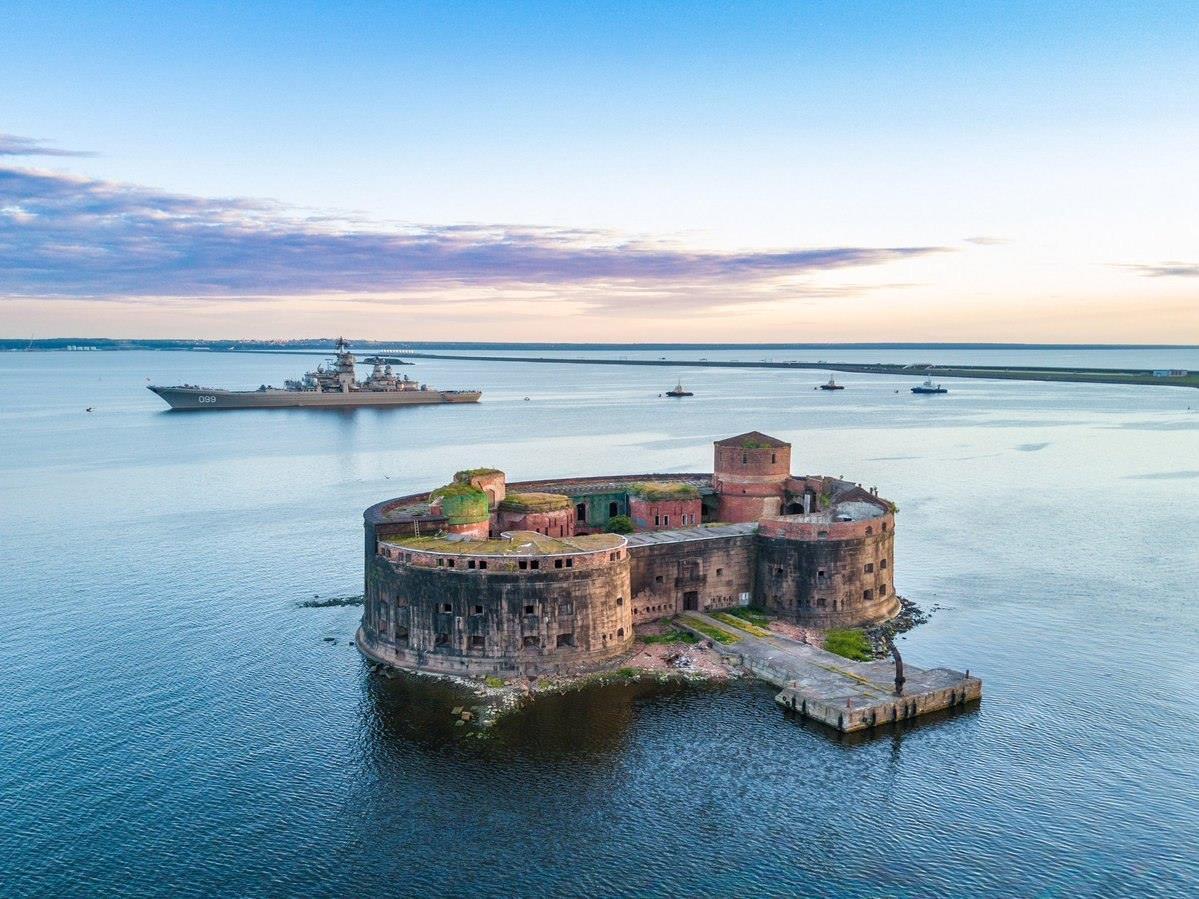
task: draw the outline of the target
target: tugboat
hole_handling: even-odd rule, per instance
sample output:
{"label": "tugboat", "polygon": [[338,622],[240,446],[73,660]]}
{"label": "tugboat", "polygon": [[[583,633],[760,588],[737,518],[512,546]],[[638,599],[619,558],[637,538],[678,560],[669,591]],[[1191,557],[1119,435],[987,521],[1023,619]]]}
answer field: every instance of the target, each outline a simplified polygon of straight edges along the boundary
{"label": "tugboat", "polygon": [[827,391],[845,390],[844,386],[836,383],[833,376],[830,373],[830,378],[828,382],[820,385],[819,389]]}
{"label": "tugboat", "polygon": [[911,388],[912,394],[943,394],[949,391],[939,383],[935,384],[930,379],[926,379],[923,383]]}
{"label": "tugboat", "polygon": [[689,397],[694,395],[692,392],[685,390],[681,384],[681,378],[674,388],[666,392],[666,396],[673,397]]}
{"label": "tugboat", "polygon": [[385,406],[466,403],[477,403],[482,393],[476,390],[438,390],[394,374],[390,365],[375,363],[367,380],[357,381],[355,372],[356,360],[344,338],[339,338],[335,344],[336,358],[326,366],[321,365],[298,380],[286,380],[283,389],[262,384],[257,390],[232,390],[186,385],[168,387],[147,385],[148,389],[158,395],[175,410],[212,410],[297,407],[350,408],[361,406]]}

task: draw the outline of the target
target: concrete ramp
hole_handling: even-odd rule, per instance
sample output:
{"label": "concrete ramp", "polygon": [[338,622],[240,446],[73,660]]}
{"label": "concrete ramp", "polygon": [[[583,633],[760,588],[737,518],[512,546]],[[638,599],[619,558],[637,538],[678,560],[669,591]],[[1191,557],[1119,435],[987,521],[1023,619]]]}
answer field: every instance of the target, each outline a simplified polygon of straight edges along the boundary
{"label": "concrete ramp", "polygon": [[895,669],[892,661],[855,662],[816,647],[776,635],[760,637],[700,613],[687,613],[679,618],[680,625],[707,639],[707,635],[687,623],[688,617],[702,621],[704,625],[738,637],[737,643],[715,645],[721,654],[738,662],[743,668],[763,680],[782,688],[775,701],[787,708],[843,732],[854,732],[962,705],[981,699],[982,680],[948,668],[920,669],[904,664],[906,680],[902,695],[895,695]]}

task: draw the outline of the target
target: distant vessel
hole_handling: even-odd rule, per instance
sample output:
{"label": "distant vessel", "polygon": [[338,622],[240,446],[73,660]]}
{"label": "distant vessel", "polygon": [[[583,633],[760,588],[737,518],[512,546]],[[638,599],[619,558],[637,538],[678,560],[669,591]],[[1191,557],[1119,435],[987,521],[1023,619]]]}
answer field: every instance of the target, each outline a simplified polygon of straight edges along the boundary
{"label": "distant vessel", "polygon": [[673,397],[685,397],[694,396],[693,392],[685,390],[681,384],[681,379],[673,389],[666,392],[666,396]]}
{"label": "distant vessel", "polygon": [[923,383],[911,388],[911,392],[915,394],[943,394],[949,391],[940,384],[934,384],[930,379],[926,379]]}
{"label": "distant vessel", "polygon": [[844,386],[836,383],[832,375],[831,374],[828,382],[820,385],[818,389],[829,391],[841,390],[845,389]]}
{"label": "distant vessel", "polygon": [[356,361],[345,338],[339,338],[335,347],[336,359],[326,367],[322,364],[299,380],[287,380],[283,389],[264,385],[255,390],[228,390],[188,385],[166,387],[151,385],[147,387],[176,410],[211,410],[300,407],[339,408],[460,403],[473,403],[479,401],[482,392],[474,390],[435,390],[408,378],[395,376],[390,365],[375,364],[369,377],[363,381],[356,380],[355,369]]}

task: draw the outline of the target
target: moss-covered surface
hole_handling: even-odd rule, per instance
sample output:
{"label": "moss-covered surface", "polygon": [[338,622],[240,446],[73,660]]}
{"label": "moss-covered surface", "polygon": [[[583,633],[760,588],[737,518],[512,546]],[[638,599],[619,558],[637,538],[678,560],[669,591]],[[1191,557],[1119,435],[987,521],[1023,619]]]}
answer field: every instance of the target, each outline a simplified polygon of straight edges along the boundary
{"label": "moss-covered surface", "polygon": [[725,612],[712,612],[711,616],[724,623],[758,637],[766,637],[771,636],[770,632],[766,629],[745,619],[733,615]]}
{"label": "moss-covered surface", "polygon": [[487,494],[482,490],[466,482],[456,482],[437,488],[430,493],[430,498],[447,497],[472,497],[481,498],[485,503],[488,499]]}
{"label": "moss-covered surface", "polygon": [[533,492],[525,493],[508,493],[504,500],[500,501],[499,508],[506,511],[529,512],[541,512],[556,511],[570,508],[571,502],[569,497],[561,494]]}
{"label": "moss-covered surface", "polygon": [[646,644],[694,644],[698,642],[698,638],[691,632],[679,629],[673,629],[661,634],[649,634],[638,638]]}
{"label": "moss-covered surface", "polygon": [[641,482],[632,484],[628,488],[630,494],[648,500],[682,500],[699,498],[699,489],[693,485],[679,482]]}
{"label": "moss-covered surface", "polygon": [[422,536],[418,537],[398,535],[384,538],[385,542],[415,551],[451,554],[463,556],[530,556],[599,551],[618,548],[624,539],[616,535],[596,534],[564,538],[553,538],[527,531],[513,532],[512,539],[464,540],[450,540],[442,536]]}
{"label": "moss-covered surface", "polygon": [[680,618],[689,627],[703,634],[716,642],[727,645],[740,642],[741,638],[735,634],[724,630],[692,616],[684,616]]}
{"label": "moss-covered surface", "polygon": [[831,629],[825,633],[824,648],[825,650],[855,661],[871,661],[874,657],[872,645],[864,632],[857,629]]}
{"label": "moss-covered surface", "polygon": [[482,467],[457,471],[454,476],[454,482],[469,482],[472,478],[482,476],[500,474],[503,472],[499,469],[486,467]]}

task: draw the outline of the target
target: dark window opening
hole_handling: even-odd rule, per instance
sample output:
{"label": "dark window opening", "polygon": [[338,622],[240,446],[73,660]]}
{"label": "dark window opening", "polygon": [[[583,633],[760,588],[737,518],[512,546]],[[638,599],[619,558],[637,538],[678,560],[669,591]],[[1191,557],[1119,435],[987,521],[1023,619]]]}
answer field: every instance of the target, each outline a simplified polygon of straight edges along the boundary
{"label": "dark window opening", "polygon": [[453,559],[449,559],[448,562],[448,567],[452,567],[451,568],[455,567],[455,560]]}
{"label": "dark window opening", "polygon": [[540,637],[535,635],[527,635],[523,637],[523,647],[528,648],[535,648],[540,646]]}
{"label": "dark window opening", "polygon": [[541,563],[537,560],[530,561],[530,569],[539,569]]}
{"label": "dark window opening", "polygon": [[826,606],[826,599],[823,597],[818,597],[816,602],[818,607],[823,608]]}
{"label": "dark window opening", "polygon": [[622,628],[618,628],[617,633],[617,637],[623,638],[624,634],[624,629]]}
{"label": "dark window opening", "polygon": [[531,604],[524,605],[524,614],[530,615],[535,613],[535,606]]}
{"label": "dark window opening", "polygon": [[777,462],[777,458],[775,453],[771,453],[771,463],[774,464]]}
{"label": "dark window opening", "polygon": [[573,559],[567,558],[565,562],[567,568],[572,568],[573,566]]}
{"label": "dark window opening", "polygon": [[587,518],[587,507],[585,503],[578,503],[576,506],[576,520],[580,522],[586,522]]}
{"label": "dark window opening", "polygon": [[452,603],[442,603],[442,612],[447,613],[452,613]]}
{"label": "dark window opening", "polygon": [[879,564],[880,570],[885,570],[888,566],[888,559],[882,559]]}
{"label": "dark window opening", "polygon": [[474,607],[474,614],[478,615],[484,613],[484,607],[480,604],[476,604]]}
{"label": "dark window opening", "polygon": [[435,646],[441,646],[448,645],[449,641],[449,633],[436,633],[434,641]]}
{"label": "dark window opening", "polygon": [[623,606],[623,597],[618,597],[616,601],[616,605],[619,607]]}
{"label": "dark window opening", "polygon": [[865,534],[869,535],[873,534],[873,530],[872,526],[867,526],[865,530]]}
{"label": "dark window opening", "polygon": [[573,633],[557,634],[556,645],[558,648],[567,646],[572,647],[575,645]]}
{"label": "dark window opening", "polygon": [[560,615],[573,615],[573,602],[570,601],[560,602],[558,610]]}
{"label": "dark window opening", "polygon": [[394,642],[398,645],[407,645],[409,640],[409,632],[407,628],[397,626],[395,629],[395,633]]}
{"label": "dark window opening", "polygon": [[719,566],[716,570],[716,575],[720,576],[721,575],[723,574],[723,569]]}
{"label": "dark window opening", "polygon": [[481,635],[471,635],[470,640],[470,647],[476,649],[483,649],[485,646],[485,637]]}
{"label": "dark window opening", "polygon": [[655,576],[655,583],[663,583],[663,577],[662,575],[659,575]]}
{"label": "dark window opening", "polygon": [[775,572],[774,572],[776,576],[780,576],[784,574],[784,569],[781,567],[776,567]]}
{"label": "dark window opening", "polygon": [[617,502],[610,502],[608,506],[608,514],[610,518],[619,514],[619,507]]}
{"label": "dark window opening", "polygon": [[564,561],[563,559],[554,559],[554,566],[556,569],[560,569],[563,567]]}
{"label": "dark window opening", "polygon": [[481,569],[486,569],[488,564],[486,561],[481,560],[478,564],[478,568]]}
{"label": "dark window opening", "polygon": [[818,539],[827,539],[829,535],[827,531],[822,531],[817,532]]}
{"label": "dark window opening", "polygon": [[521,570],[527,570],[528,566],[528,560],[518,560],[518,568]]}
{"label": "dark window opening", "polygon": [[742,464],[747,464],[748,462],[748,455],[743,453],[742,458]]}
{"label": "dark window opening", "polygon": [[655,514],[654,521],[655,526],[659,526],[661,522],[660,521],[660,516]]}
{"label": "dark window opening", "polygon": [[867,601],[872,600],[873,596],[873,592],[870,588],[863,591],[863,600]]}
{"label": "dark window opening", "polygon": [[879,586],[879,596],[883,596],[887,595],[887,586],[884,584]]}
{"label": "dark window opening", "polygon": [[872,573],[874,570],[874,563],[866,563],[864,567],[864,573]]}
{"label": "dark window opening", "polygon": [[476,561],[474,560],[469,560],[467,564],[468,569],[475,569],[476,567]]}
{"label": "dark window opening", "polygon": [[437,565],[440,567],[444,567],[445,563],[445,559],[441,558],[440,557],[437,561]]}

